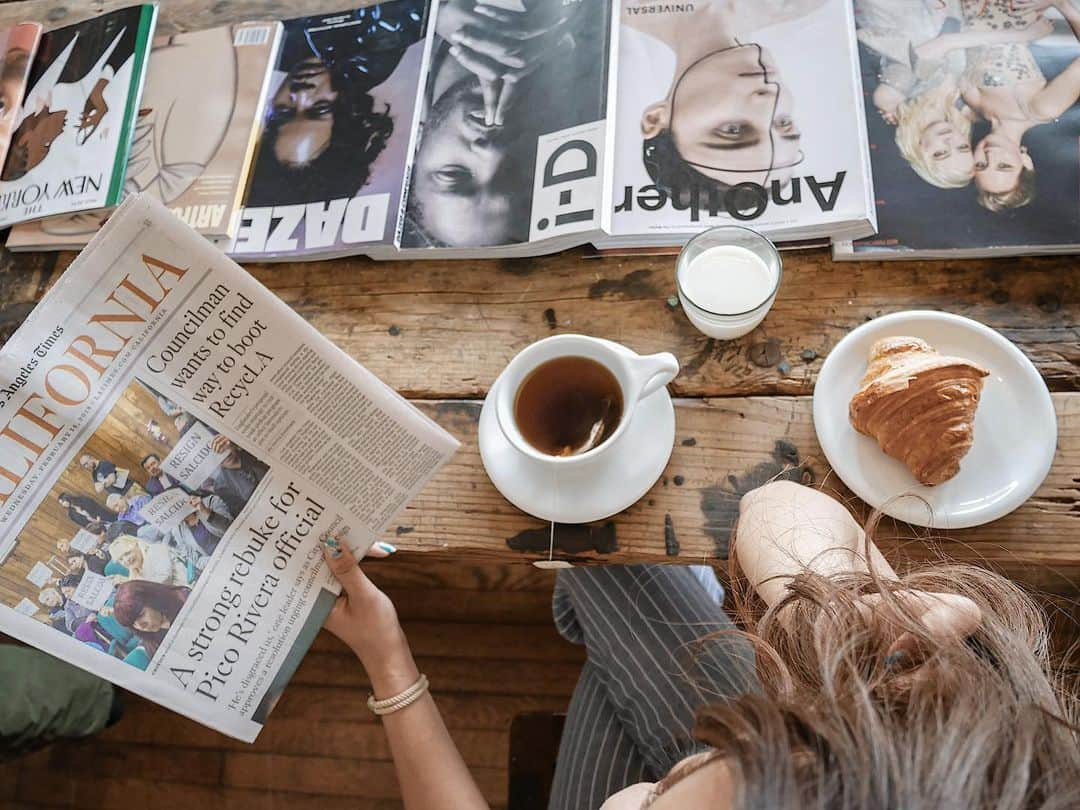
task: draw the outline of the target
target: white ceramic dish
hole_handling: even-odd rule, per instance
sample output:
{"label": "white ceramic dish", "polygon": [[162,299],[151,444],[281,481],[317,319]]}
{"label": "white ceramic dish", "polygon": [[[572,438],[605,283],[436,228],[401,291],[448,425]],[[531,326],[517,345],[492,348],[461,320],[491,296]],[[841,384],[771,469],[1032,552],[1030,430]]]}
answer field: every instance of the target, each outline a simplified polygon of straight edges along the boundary
{"label": "white ceramic dish", "polygon": [[514,506],[540,519],[565,523],[584,523],[603,519],[622,511],[637,502],[659,478],[667,464],[673,449],[675,436],[675,416],[672,401],[666,389],[662,388],[640,400],[621,440],[589,464],[556,469],[523,453],[509,441],[499,427],[495,411],[501,377],[495,381],[484,403],[479,421],[479,447],[484,466],[495,487]]}
{"label": "white ceramic dish", "polygon": [[[833,470],[858,497],[892,517],[920,526],[949,530],[980,525],[999,518],[1019,507],[1035,492],[1050,470],[1056,448],[1057,424],[1052,399],[1035,366],[1007,338],[979,322],[956,315],[931,311],[908,311],[880,317],[857,328],[838,343],[824,363],[814,391],[813,416],[819,442]],[[906,335],[922,338],[940,352],[966,358],[990,370],[976,415],[973,447],[962,460],[959,474],[934,488],[918,484],[905,465],[882,452],[875,440],[857,433],[848,420],[848,406],[866,369],[869,349],[880,338]]]}

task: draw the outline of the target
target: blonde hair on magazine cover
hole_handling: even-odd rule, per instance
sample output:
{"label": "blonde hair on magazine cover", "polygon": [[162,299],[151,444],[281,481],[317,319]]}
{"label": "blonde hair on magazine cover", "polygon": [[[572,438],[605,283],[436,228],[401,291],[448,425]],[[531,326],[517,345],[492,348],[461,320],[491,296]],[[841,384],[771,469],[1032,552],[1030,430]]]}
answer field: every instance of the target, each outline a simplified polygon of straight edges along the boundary
{"label": "blonde hair on magazine cover", "polygon": [[959,103],[961,93],[953,82],[945,82],[916,95],[901,104],[897,112],[896,143],[902,155],[919,177],[934,186],[946,189],[966,187],[972,181],[973,171],[962,170],[940,161],[933,160],[921,143],[923,132],[936,122],[944,121],[951,125],[960,139],[970,143],[972,121]]}
{"label": "blonde hair on magazine cover", "polygon": [[990,211],[996,213],[1028,205],[1036,198],[1035,171],[1025,167],[1020,171],[1017,184],[1012,188],[1003,192],[991,192],[980,189],[976,198],[980,205]]}

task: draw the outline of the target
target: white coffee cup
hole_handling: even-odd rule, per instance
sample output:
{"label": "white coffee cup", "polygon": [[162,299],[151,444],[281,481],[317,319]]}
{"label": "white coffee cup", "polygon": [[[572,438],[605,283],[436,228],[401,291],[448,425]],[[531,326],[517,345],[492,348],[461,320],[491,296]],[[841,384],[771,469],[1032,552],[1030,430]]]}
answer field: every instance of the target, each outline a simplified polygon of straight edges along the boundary
{"label": "white coffee cup", "polygon": [[[663,388],[677,375],[679,368],[678,360],[669,352],[643,356],[617,343],[577,334],[562,334],[541,340],[528,346],[512,359],[500,377],[495,405],[495,411],[499,428],[509,442],[521,453],[543,463],[565,467],[586,465],[609,451],[623,436],[632,419],[638,402]],[[585,357],[602,365],[612,373],[621,388],[623,408],[619,424],[607,439],[594,448],[576,455],[554,456],[539,451],[528,442],[518,427],[515,416],[515,401],[521,385],[534,370],[546,362],[563,357]]]}

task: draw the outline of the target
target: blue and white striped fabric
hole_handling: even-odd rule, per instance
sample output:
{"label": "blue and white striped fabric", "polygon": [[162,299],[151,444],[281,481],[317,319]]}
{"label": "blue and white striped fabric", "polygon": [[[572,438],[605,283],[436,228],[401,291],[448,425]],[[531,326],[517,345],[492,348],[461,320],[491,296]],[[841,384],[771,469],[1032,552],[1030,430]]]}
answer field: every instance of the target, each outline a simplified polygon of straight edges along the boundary
{"label": "blue and white striped fabric", "polygon": [[643,565],[577,568],[558,572],[553,602],[556,627],[567,640],[587,646],[587,660],[568,709],[549,810],[595,810],[612,794],[630,784],[661,779],[675,763],[703,748],[690,737],[696,711],[701,707],[756,688],[752,650],[745,641],[724,633],[735,629],[722,608],[723,590],[711,568],[704,566]]}

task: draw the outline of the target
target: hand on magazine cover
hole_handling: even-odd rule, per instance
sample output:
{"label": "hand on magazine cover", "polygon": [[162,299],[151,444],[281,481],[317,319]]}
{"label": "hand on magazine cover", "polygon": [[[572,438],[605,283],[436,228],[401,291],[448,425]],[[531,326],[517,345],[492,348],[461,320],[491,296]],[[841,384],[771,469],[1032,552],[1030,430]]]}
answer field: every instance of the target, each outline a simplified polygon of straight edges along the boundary
{"label": "hand on magazine cover", "polygon": [[478,78],[485,103],[485,123],[490,126],[503,126],[506,112],[512,105],[521,80],[541,66],[562,56],[574,44],[566,31],[568,15],[561,7],[550,4],[539,4],[524,12],[512,11],[479,4],[471,8],[452,3],[448,5],[449,21],[440,20],[443,35],[452,43],[450,53],[462,66]]}
{"label": "hand on magazine cover", "polygon": [[87,99],[81,114],[77,131],[83,135],[81,143],[85,143],[93,135],[108,112],[109,108],[104,98],[103,92],[108,83],[107,79],[102,78],[98,80]]}
{"label": "hand on magazine cover", "polygon": [[[404,636],[399,623],[395,607],[389,597],[373,584],[359,566],[356,558],[344,542],[335,537],[327,535],[322,538],[323,553],[329,568],[342,586],[342,591],[323,626],[350,647],[370,672],[371,666],[385,661],[405,645]],[[368,552],[370,557],[385,557],[392,553],[393,547],[385,543],[375,543]]]}

